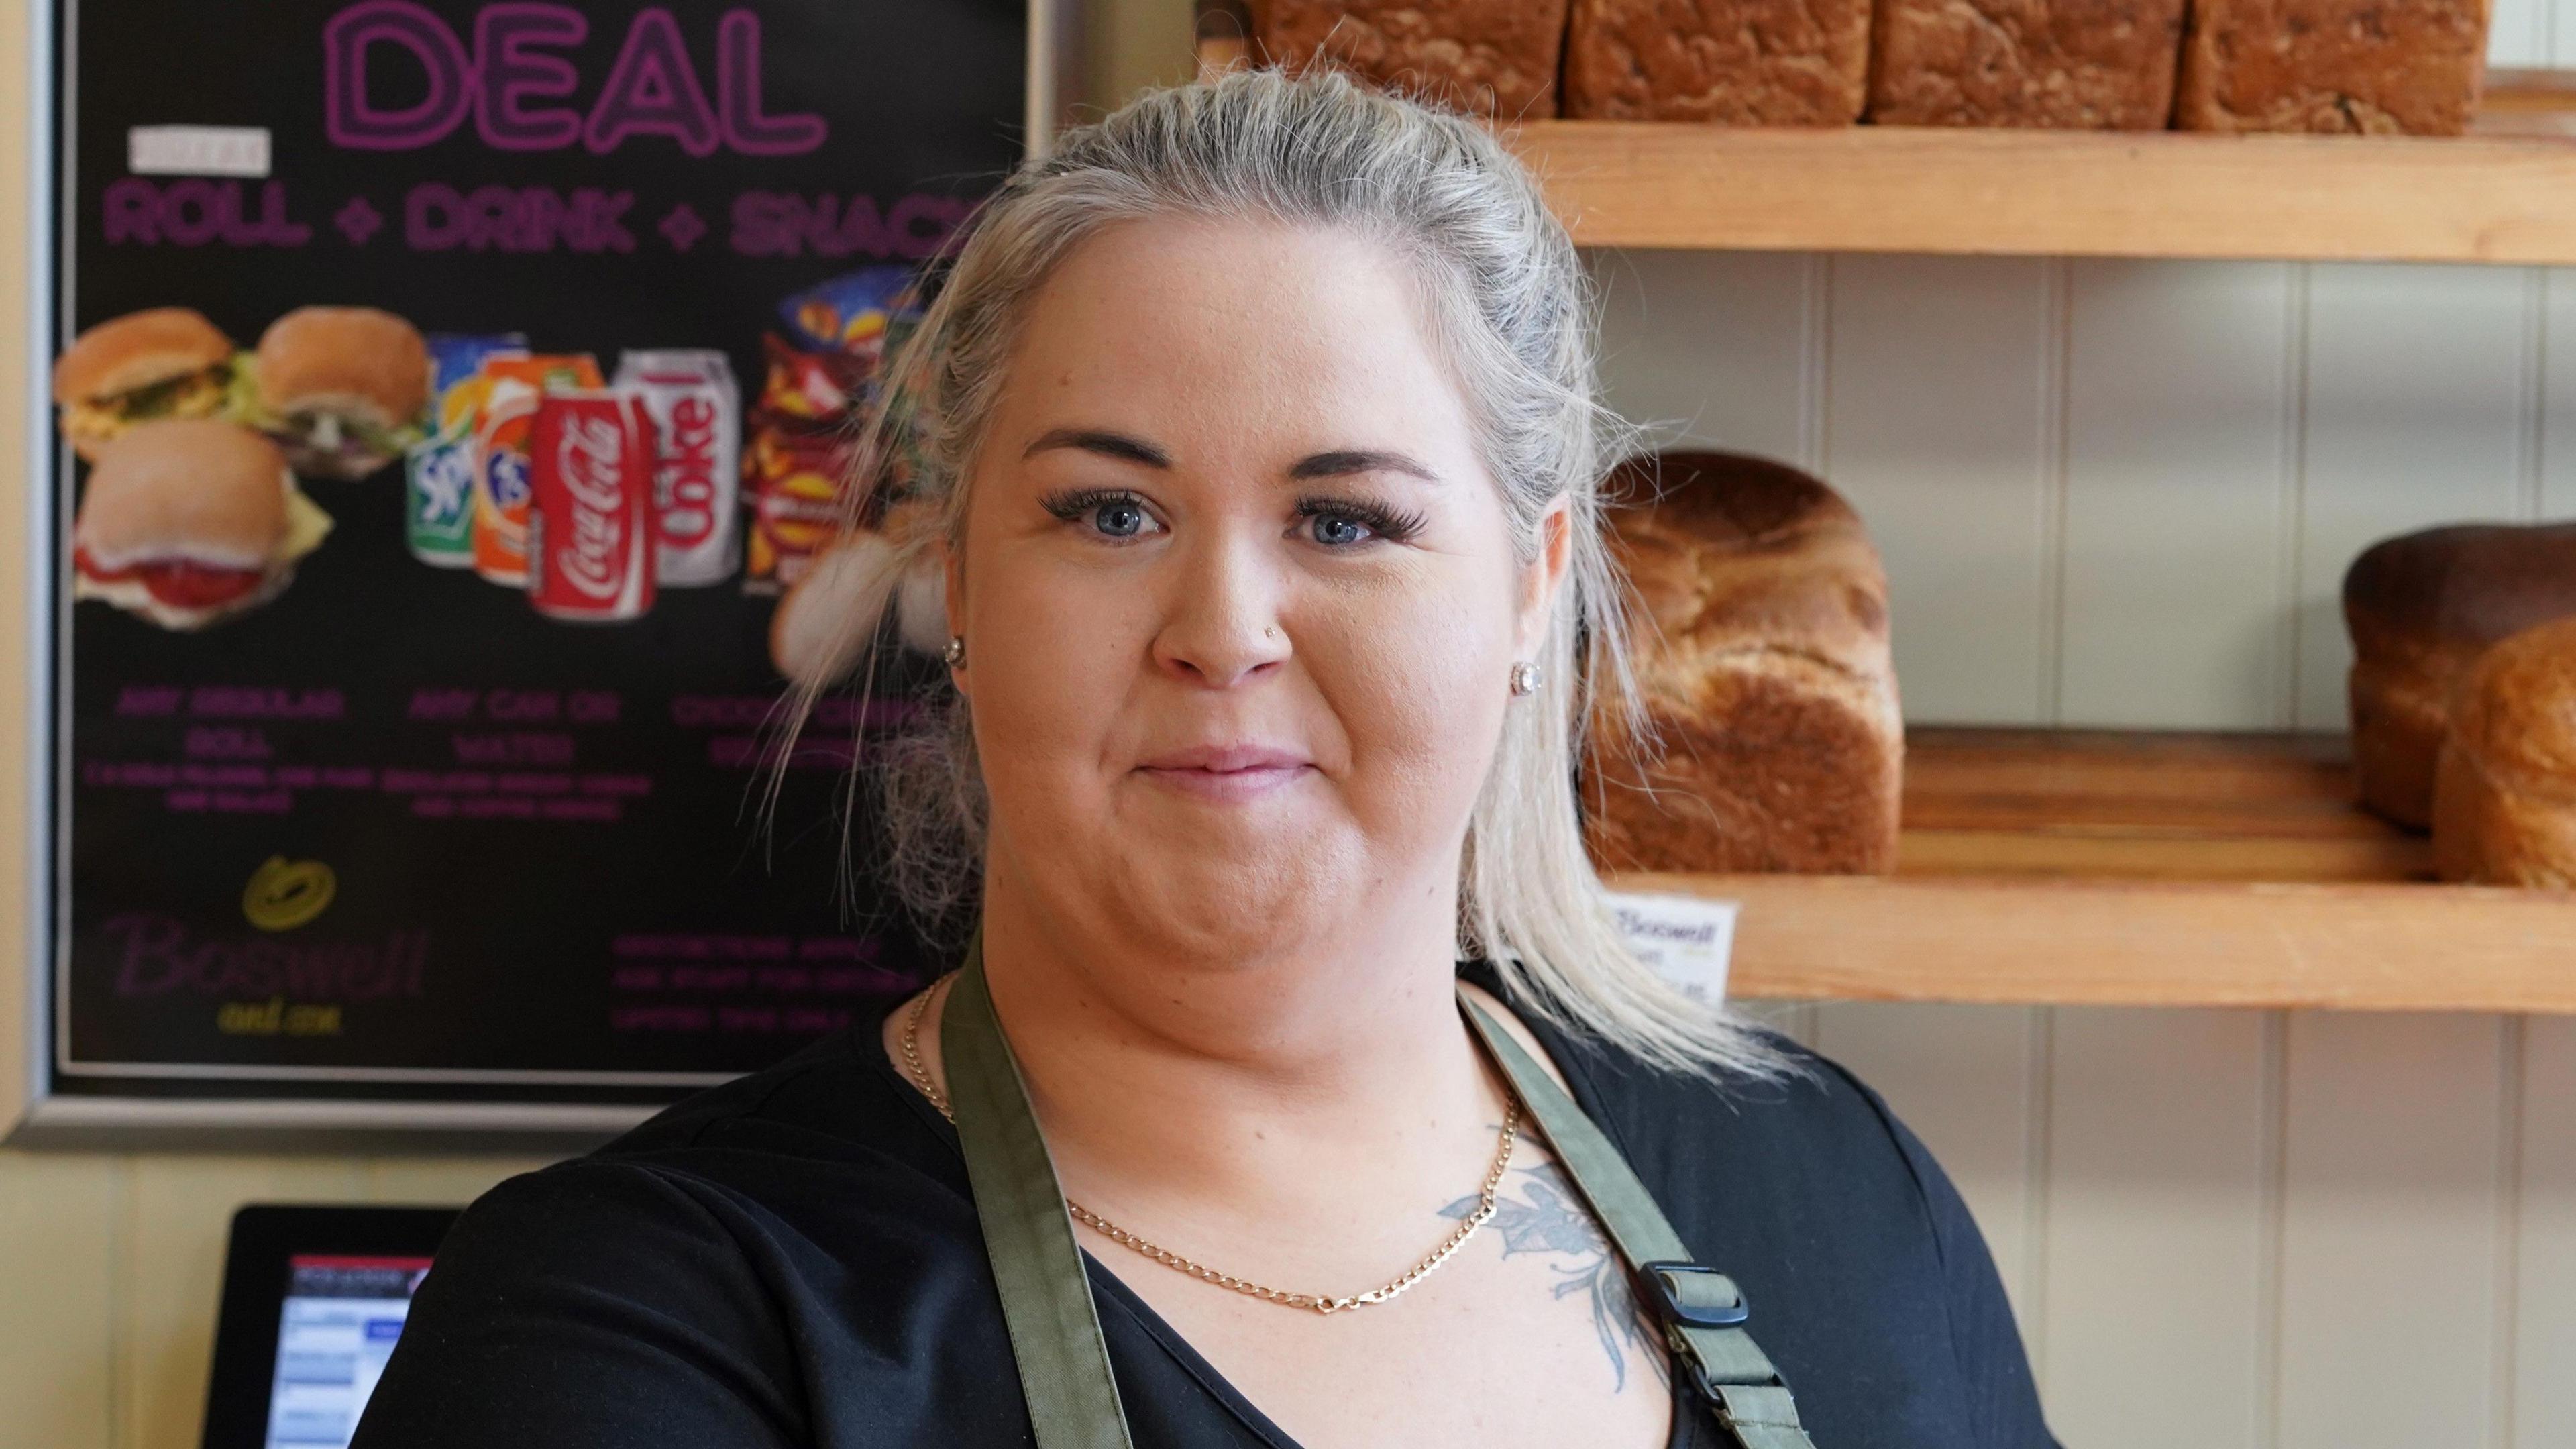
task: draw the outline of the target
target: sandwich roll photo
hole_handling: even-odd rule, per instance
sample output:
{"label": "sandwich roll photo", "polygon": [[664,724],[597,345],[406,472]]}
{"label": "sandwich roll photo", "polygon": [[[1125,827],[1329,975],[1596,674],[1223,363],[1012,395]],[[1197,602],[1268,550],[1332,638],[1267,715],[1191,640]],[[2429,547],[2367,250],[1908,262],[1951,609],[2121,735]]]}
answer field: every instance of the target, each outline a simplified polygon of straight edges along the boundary
{"label": "sandwich roll photo", "polygon": [[52,391],[64,437],[83,460],[95,462],[106,443],[131,426],[156,418],[206,418],[223,410],[233,385],[236,349],[233,341],[202,314],[180,306],[133,311],[84,330],[59,357],[53,370]]}
{"label": "sandwich roll photo", "polygon": [[431,385],[431,363],[425,338],[410,322],[391,313],[368,307],[306,306],[281,316],[263,333],[253,362],[263,428],[275,438],[298,474],[347,480],[364,478],[399,457],[425,435],[422,423]]}
{"label": "sandwich roll photo", "polygon": [[300,492],[279,448],[255,430],[217,419],[164,419],[133,427],[105,445],[90,474],[73,529],[75,599],[99,599],[170,630],[192,631],[245,612],[277,596],[290,583],[296,562],[319,545],[332,526],[330,518]]}

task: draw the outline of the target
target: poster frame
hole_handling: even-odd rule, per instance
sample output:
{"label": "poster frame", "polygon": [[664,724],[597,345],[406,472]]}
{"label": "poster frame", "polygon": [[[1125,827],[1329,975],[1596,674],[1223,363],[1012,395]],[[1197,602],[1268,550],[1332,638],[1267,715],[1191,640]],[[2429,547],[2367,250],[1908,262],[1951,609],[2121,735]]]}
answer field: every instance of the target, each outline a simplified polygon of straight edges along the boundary
{"label": "poster frame", "polygon": [[[211,1096],[180,1098],[57,1090],[63,1019],[58,990],[69,908],[69,699],[56,688],[68,636],[55,544],[74,483],[69,452],[57,445],[49,378],[63,328],[58,265],[70,253],[69,216],[60,203],[66,109],[76,103],[75,31],[57,27],[57,5],[75,9],[81,0],[33,0],[26,8],[24,205],[24,418],[24,648],[24,917],[20,950],[24,1077],[17,1119],[0,1119],[0,1146],[68,1150],[155,1148],[344,1151],[397,1146],[402,1150],[574,1152],[606,1140],[660,1110],[657,1105],[541,1101]],[[1043,155],[1085,94],[1085,0],[1027,0],[1023,127],[1026,155]]]}

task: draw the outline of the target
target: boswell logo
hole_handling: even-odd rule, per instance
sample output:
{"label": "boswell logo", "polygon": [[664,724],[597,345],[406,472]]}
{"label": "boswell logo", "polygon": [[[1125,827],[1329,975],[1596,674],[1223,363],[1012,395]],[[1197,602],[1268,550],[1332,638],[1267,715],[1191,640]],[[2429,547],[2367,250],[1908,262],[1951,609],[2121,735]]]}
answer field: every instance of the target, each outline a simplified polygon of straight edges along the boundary
{"label": "boswell logo", "polygon": [[290,861],[281,856],[272,856],[254,871],[244,889],[241,906],[245,920],[262,931],[281,932],[305,925],[324,913],[336,894],[336,875],[328,865],[319,861]]}
{"label": "boswell logo", "polygon": [[375,939],[359,940],[198,935],[184,921],[155,913],[129,913],[103,921],[118,996],[130,998],[183,995],[265,999],[283,995],[299,1001],[342,1002],[422,997],[431,936],[426,928],[396,928]]}

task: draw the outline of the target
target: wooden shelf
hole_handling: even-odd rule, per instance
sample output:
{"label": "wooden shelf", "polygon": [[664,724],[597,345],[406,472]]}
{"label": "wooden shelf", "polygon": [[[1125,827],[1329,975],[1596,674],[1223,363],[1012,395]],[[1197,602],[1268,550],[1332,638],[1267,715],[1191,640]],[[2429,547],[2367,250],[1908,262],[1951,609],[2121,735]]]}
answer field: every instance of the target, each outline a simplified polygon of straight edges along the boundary
{"label": "wooden shelf", "polygon": [[2389,260],[2550,264],[2576,263],[2576,97],[2548,78],[2500,74],[2475,132],[2462,138],[2066,132],[1865,126],[1826,130],[1745,129],[1679,124],[1566,121],[1531,122],[1512,137],[1580,245],[1631,247],[2152,257]]}
{"label": "wooden shelf", "polygon": [[2355,808],[2341,740],[2329,737],[1920,729],[1909,735],[1904,835],[1895,877],[1618,875],[1613,888],[1717,896],[1741,901],[1730,990],[1749,997],[2116,1005],[2177,1005],[2576,1012],[2576,894],[2434,884],[2426,842]]}
{"label": "wooden shelf", "polygon": [[[1873,126],[1805,129],[1577,120],[1507,126],[1506,139],[1541,178],[1550,203],[1580,245],[1605,247],[2236,259],[2432,261],[2503,264],[2576,264],[2576,71],[2490,70],[2472,134],[2459,137],[2252,135]],[[1203,28],[1196,50],[1203,80],[1247,60],[1246,42],[1223,27]]]}

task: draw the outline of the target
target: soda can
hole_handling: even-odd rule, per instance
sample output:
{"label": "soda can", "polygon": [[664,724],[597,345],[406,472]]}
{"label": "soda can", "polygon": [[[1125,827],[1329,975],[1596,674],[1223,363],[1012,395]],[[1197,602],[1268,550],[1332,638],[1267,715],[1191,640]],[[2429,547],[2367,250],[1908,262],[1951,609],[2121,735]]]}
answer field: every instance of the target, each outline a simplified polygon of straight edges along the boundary
{"label": "soda can", "polygon": [[653,350],[622,353],[613,386],[639,395],[650,415],[658,438],[653,498],[660,528],[655,567],[656,583],[670,588],[720,584],[740,569],[740,469],[741,395],[724,352],[712,350]]}
{"label": "soda can", "polygon": [[527,581],[527,526],[530,492],[530,440],[538,405],[545,392],[559,388],[596,389],[605,385],[595,360],[587,354],[487,357],[479,372],[488,387],[476,422],[472,565],[484,579],[507,586],[524,587]]}
{"label": "soda can", "polygon": [[483,362],[492,357],[525,355],[525,337],[515,334],[480,336],[433,334],[426,339],[431,357],[432,388],[424,440],[410,448],[405,457],[406,537],[411,553],[422,562],[441,567],[472,566],[475,421],[489,386],[481,371]]}
{"label": "soda can", "polygon": [[656,597],[655,428],[640,395],[620,389],[549,390],[539,400],[531,433],[531,493],[527,535],[528,595],[538,612],[563,620],[605,622],[639,618],[650,610]]}

